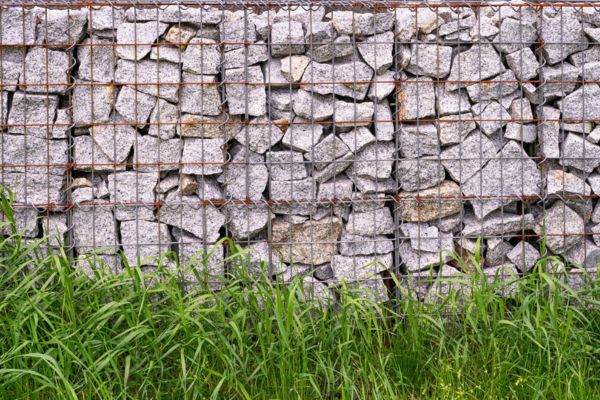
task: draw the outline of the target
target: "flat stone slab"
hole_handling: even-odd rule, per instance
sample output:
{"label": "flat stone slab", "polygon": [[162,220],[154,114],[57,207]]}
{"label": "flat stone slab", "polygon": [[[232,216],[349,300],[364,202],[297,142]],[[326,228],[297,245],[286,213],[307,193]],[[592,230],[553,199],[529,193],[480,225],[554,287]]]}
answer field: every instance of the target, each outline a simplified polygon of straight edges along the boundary
{"label": "flat stone slab", "polygon": [[409,123],[417,122],[416,120],[434,116],[436,103],[435,88],[432,79],[427,77],[411,78],[404,76],[397,91],[396,100],[397,98],[397,106],[398,118]]}
{"label": "flat stone slab", "polygon": [[84,40],[78,50],[77,56],[80,64],[78,71],[79,78],[83,80],[108,83],[113,81],[115,72],[114,70],[117,59],[114,53],[111,45],[112,41],[101,39],[96,37],[92,37]]}
{"label": "flat stone slab", "polygon": [[133,162],[138,164],[135,170],[147,172],[159,172],[175,170],[179,170],[181,166],[180,163],[181,162],[184,140],[180,139],[171,139],[163,140],[153,136],[146,135],[138,137],[134,144]]}
{"label": "flat stone slab", "polygon": [[237,141],[246,146],[250,150],[259,154],[263,154],[273,146],[280,142],[284,134],[279,127],[267,118],[261,117],[250,120],[248,124],[244,125],[235,137]]}
{"label": "flat stone slab", "polygon": [[447,148],[442,152],[440,157],[444,166],[452,178],[459,183],[465,182],[485,166],[488,161],[496,157],[496,147],[491,139],[477,131],[471,134],[461,143]]}
{"label": "flat stone slab", "polygon": [[114,162],[119,163],[125,162],[129,154],[136,139],[136,130],[130,126],[115,122],[115,125],[99,125],[93,126],[90,130],[90,134],[96,146],[100,148],[106,157]]}
{"label": "flat stone slab", "polygon": [[303,54],[305,51],[304,36],[304,31],[301,23],[296,21],[287,21],[273,24],[271,30],[271,53],[274,57],[287,56],[298,54]]}
{"label": "flat stone slab", "polygon": [[570,132],[565,139],[562,145],[561,153],[561,157],[559,161],[561,165],[568,166],[587,172],[591,172],[600,165],[600,146],[594,144],[588,141],[576,134]]}
{"label": "flat stone slab", "polygon": [[312,147],[319,142],[323,134],[323,126],[304,119],[302,118],[296,117],[293,122],[288,128],[281,141],[286,146],[294,150],[305,152],[310,152]]}
{"label": "flat stone slab", "polygon": [[299,89],[293,99],[293,111],[300,117],[314,121],[322,121],[330,119],[334,114],[334,100],[333,96],[326,96],[312,93],[305,90]]}
{"label": "flat stone slab", "polygon": [[268,206],[262,205],[231,204],[225,207],[224,212],[228,219],[227,226],[232,237],[237,240],[249,238],[254,236],[266,228],[271,215]]}
{"label": "flat stone slab", "polygon": [[367,145],[355,155],[352,167],[352,174],[357,176],[369,178],[375,180],[384,180],[391,177],[392,170],[392,166],[395,160],[394,155],[396,150],[394,144],[390,142],[377,142]]}
{"label": "flat stone slab", "polygon": [[67,170],[68,158],[68,144],[66,140],[51,140],[43,139],[33,136],[1,134],[0,137],[0,146],[2,150],[2,163],[4,172],[22,172],[26,170],[28,174],[42,174],[65,175]]}
{"label": "flat stone slab", "polygon": [[392,54],[394,42],[394,37],[393,32],[389,31],[383,33],[367,37],[364,41],[357,43],[357,48],[363,59],[374,71],[377,74],[383,73],[392,66],[393,62]]}
{"label": "flat stone slab", "polygon": [[99,207],[76,207],[73,212],[72,218],[74,241],[75,246],[79,254],[84,254],[94,252],[101,254],[114,254],[117,250],[119,243],[117,236],[117,223],[112,210]]}
{"label": "flat stone slab", "polygon": [[130,87],[124,85],[120,91],[115,104],[115,109],[123,119],[123,121],[140,128],[144,127],[147,123],[151,113],[157,102],[157,98],[153,96],[137,91]]}
{"label": "flat stone slab", "polygon": [[193,38],[190,41],[185,51],[182,55],[182,59],[183,71],[201,75],[213,75],[218,73],[222,58],[221,52],[219,49],[219,44],[214,40],[203,38]]}
{"label": "flat stone slab", "polygon": [[223,174],[218,177],[218,181],[223,184],[226,195],[236,199],[241,199],[262,200],[265,189],[269,180],[269,172],[264,160],[264,156],[245,149],[240,146],[233,149],[230,153],[232,155],[231,162],[225,166]]}
{"label": "flat stone slab", "polygon": [[427,155],[438,155],[440,152],[440,145],[438,137],[438,131],[435,125],[431,124],[424,124],[412,125],[404,124],[400,127],[399,136],[400,139],[399,148],[401,156],[405,158],[415,158]]}
{"label": "flat stone slab", "polygon": [[412,44],[411,49],[411,56],[410,61],[405,70],[416,76],[427,76],[435,78],[442,78],[446,76],[450,73],[450,69],[452,57],[452,47],[448,46],[442,46],[435,44]]}
{"label": "flat stone slab", "polygon": [[397,165],[397,172],[400,186],[403,190],[410,191],[416,191],[439,185],[445,180],[445,171],[441,161],[435,157],[424,157],[422,158],[400,160]]}
{"label": "flat stone slab", "polygon": [[78,126],[94,123],[103,122],[108,122],[112,111],[117,94],[117,88],[112,85],[97,85],[90,82],[82,81],[76,81],[73,91],[73,104],[79,105],[73,108],[73,123]]}
{"label": "flat stone slab", "polygon": [[159,175],[156,173],[148,173],[133,171],[126,171],[108,175],[107,179],[110,203],[120,204],[114,210],[116,219],[120,221],[131,220],[154,220],[154,214],[152,209],[155,198],[154,189],[158,182]]}

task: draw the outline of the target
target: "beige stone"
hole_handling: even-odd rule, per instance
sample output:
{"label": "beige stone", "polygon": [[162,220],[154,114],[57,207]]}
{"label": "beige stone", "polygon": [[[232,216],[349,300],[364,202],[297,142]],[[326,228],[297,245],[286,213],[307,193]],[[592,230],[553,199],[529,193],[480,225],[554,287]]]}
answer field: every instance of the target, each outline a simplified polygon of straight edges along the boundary
{"label": "beige stone", "polygon": [[184,114],[181,118],[181,123],[178,127],[178,132],[179,136],[184,137],[213,138],[231,138],[237,134],[241,129],[241,122],[239,116],[230,116],[223,114],[216,116],[208,116],[192,114]]}
{"label": "beige stone", "polygon": [[170,27],[165,36],[165,41],[169,43],[177,45],[183,49],[187,47],[187,45],[192,38],[196,35],[197,29],[192,27],[183,25],[181,26],[174,25]]}
{"label": "beige stone", "polygon": [[190,195],[194,194],[197,190],[199,186],[198,182],[195,176],[185,174],[181,174],[179,180],[179,185],[178,190],[180,195]]}
{"label": "beige stone", "polygon": [[400,219],[413,222],[423,222],[435,220],[461,212],[463,207],[460,188],[457,184],[451,181],[444,181],[441,185],[421,191],[413,192],[400,192],[398,195],[398,202],[397,211]]}
{"label": "beige stone", "polygon": [[284,77],[290,82],[294,83],[300,81],[304,73],[304,72],[310,61],[310,58],[302,55],[295,55],[286,57],[281,60],[281,72]]}
{"label": "beige stone", "polygon": [[273,250],[280,252],[285,262],[290,262],[298,264],[306,264],[317,265],[326,263],[331,261],[332,257],[337,253],[337,241],[341,234],[342,228],[342,220],[337,217],[330,217],[315,221],[308,221],[298,224],[294,224],[282,219],[275,219],[272,226]]}

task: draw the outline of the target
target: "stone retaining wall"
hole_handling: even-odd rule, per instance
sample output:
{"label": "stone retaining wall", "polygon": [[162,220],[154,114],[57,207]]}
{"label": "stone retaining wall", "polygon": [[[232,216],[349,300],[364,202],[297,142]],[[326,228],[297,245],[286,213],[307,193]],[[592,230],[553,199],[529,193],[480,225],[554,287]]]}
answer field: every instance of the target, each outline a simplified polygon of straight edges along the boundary
{"label": "stone retaining wall", "polygon": [[[250,268],[287,279],[302,273],[321,289],[348,280],[388,296],[381,277],[395,272],[421,277],[434,265],[436,274],[453,275],[461,268],[452,253],[469,262],[479,236],[487,274],[525,274],[540,257],[540,236],[546,234],[546,251],[593,270],[600,251],[600,173],[600,126],[600,16],[594,7],[526,6],[519,2],[512,6],[394,8],[388,10],[311,8],[227,9],[174,5],[151,8],[93,6],[73,9],[8,7],[0,9],[2,161],[2,184],[14,191],[17,224],[29,239],[51,234],[51,245],[66,241],[75,256],[94,252],[115,271],[122,269],[121,252],[128,262],[154,267],[160,255],[173,250],[185,261],[226,236],[253,250]],[[222,276],[226,269],[220,247],[208,261],[210,272]],[[426,285],[418,289],[419,296],[429,297],[443,289]]]}

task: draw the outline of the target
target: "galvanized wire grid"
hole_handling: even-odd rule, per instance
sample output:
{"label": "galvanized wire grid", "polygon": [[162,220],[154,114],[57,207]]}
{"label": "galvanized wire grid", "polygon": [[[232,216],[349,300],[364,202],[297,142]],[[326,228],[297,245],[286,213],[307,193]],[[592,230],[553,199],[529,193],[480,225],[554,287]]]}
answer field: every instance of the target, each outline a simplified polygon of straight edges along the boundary
{"label": "galvanized wire grid", "polygon": [[[286,281],[301,273],[321,296],[330,296],[328,288],[345,281],[385,299],[392,293],[392,273],[418,295],[428,300],[447,290],[430,281],[472,268],[479,238],[484,272],[507,279],[527,273],[539,257],[550,254],[595,273],[600,250],[600,212],[597,205],[600,188],[600,129],[594,125],[600,118],[600,7],[594,3],[425,3],[328,1],[313,3],[156,1],[32,2],[5,2],[0,11],[0,56],[2,185],[14,191],[17,224],[29,239],[50,235],[49,249],[64,243],[73,260],[92,253],[113,271],[123,269],[121,253],[128,262],[153,269],[162,254],[173,251],[184,263],[198,257],[212,275],[227,276],[229,248],[213,246],[223,236],[252,249],[248,268]],[[579,270],[571,270],[573,284],[580,282]],[[196,280],[192,271],[185,270],[184,280]],[[565,269],[557,261],[554,273]]]}

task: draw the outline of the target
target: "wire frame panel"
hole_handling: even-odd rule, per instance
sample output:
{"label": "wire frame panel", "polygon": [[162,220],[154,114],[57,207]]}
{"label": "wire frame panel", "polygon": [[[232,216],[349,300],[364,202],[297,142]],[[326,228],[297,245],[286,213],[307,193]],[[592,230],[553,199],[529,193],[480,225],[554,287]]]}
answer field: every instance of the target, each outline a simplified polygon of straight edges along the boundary
{"label": "wire frame panel", "polygon": [[250,252],[244,263],[249,271],[286,282],[302,274],[323,298],[344,281],[379,299],[397,298],[395,276],[407,292],[429,302],[448,292],[447,285],[435,279],[482,269],[490,279],[513,279],[528,273],[542,256],[557,256],[550,273],[568,272],[570,281],[580,283],[582,270],[595,277],[600,251],[600,212],[598,208],[600,152],[600,11],[595,2],[567,3],[410,2],[132,1],[4,2],[0,9],[0,108],[2,185],[13,193],[17,227],[29,240],[49,236],[48,251],[63,245],[74,260],[93,255],[78,266],[87,270],[96,263],[118,273],[127,262],[151,269],[161,264],[181,271],[183,280],[192,283],[207,273],[218,290],[221,279],[234,273],[226,237]]}

